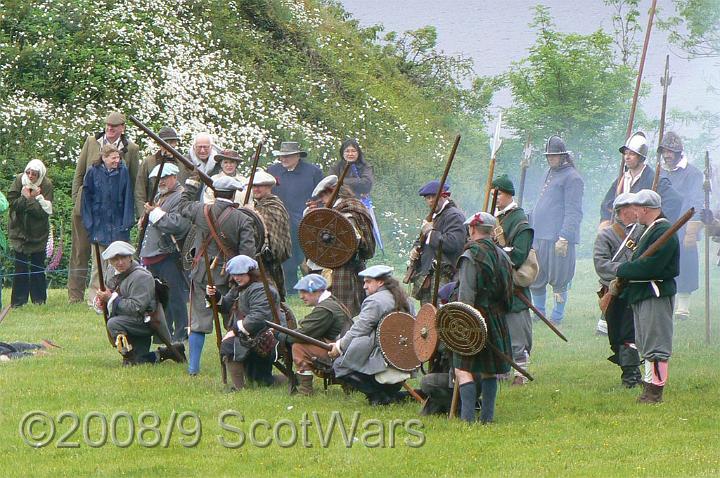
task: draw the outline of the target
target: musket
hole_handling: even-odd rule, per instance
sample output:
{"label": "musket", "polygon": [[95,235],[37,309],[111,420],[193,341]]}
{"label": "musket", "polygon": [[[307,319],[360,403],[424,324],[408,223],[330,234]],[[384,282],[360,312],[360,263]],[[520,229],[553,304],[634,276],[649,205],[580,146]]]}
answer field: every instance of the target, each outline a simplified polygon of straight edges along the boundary
{"label": "musket", "polygon": [[542,321],[559,337],[564,341],[568,342],[568,340],[551,321],[549,321],[539,309],[529,300],[523,295],[521,291],[516,289],[514,292],[514,296],[518,298],[529,308],[533,311],[538,318]]}
{"label": "musket", "polygon": [[4,307],[0,313],[0,323],[2,323],[2,322],[9,313],[12,304],[8,304],[5,308]]}
{"label": "musket", "polygon": [[533,151],[531,141],[531,134],[528,134],[526,142],[523,151],[523,159],[521,162],[521,170],[519,186],[518,191],[518,207],[522,207],[527,171],[530,165],[531,160]]}
{"label": "musket", "polygon": [[252,192],[252,188],[254,180],[255,175],[257,170],[259,159],[264,142],[262,139],[257,145],[253,159],[252,169],[250,174],[248,183],[247,188],[243,202],[243,206],[246,206],[249,202]]}
{"label": "musket", "polygon": [[493,193],[492,201],[490,207],[490,208],[487,212],[494,216],[495,212],[495,211],[497,207],[497,202],[499,191],[498,189],[495,189]]}
{"label": "musket", "polygon": [[[642,80],[642,76],[651,32],[656,8],[657,0],[653,0],[649,12],[648,22],[645,35],[644,43],[641,55],[636,83],[633,95],[632,103],[626,131],[625,141],[631,136],[633,128],[635,114]],[[617,186],[616,190],[618,194],[622,193],[623,183],[622,179],[624,171],[624,156],[621,155]]]}
{"label": "musket", "polygon": [[[438,307],[439,299],[439,290],[441,279],[442,247],[442,238],[439,241],[435,259],[435,269],[433,289],[432,298],[432,305],[436,308]],[[432,359],[429,361],[432,362]]]}
{"label": "musket", "polygon": [[[449,157],[439,184],[438,190],[434,198],[429,212],[426,218],[426,222],[431,222],[436,209],[443,192],[445,184],[457,150],[462,135],[457,134]],[[419,255],[423,245],[426,240],[426,236],[421,232],[417,240],[418,246],[414,247],[418,254],[418,259],[409,263],[406,273],[402,283],[408,284],[416,271],[417,265],[420,259]]]}
{"label": "musket", "polygon": [[347,161],[343,169],[336,185],[331,196],[331,198],[327,207],[332,208],[335,203],[340,192],[341,187],[344,183],[344,181],[352,163],[348,162]]}
{"label": "musket", "polygon": [[669,76],[669,53],[666,57],[664,76],[661,79],[661,84],[663,87],[663,91],[660,122],[659,128],[656,167],[654,178],[652,185],[652,190],[657,191],[660,176],[662,156],[661,151],[662,151],[660,146],[663,140],[665,124],[668,86],[672,83],[672,77]]}
{"label": "musket", "polygon": [[490,193],[492,186],[493,179],[496,162],[496,156],[502,142],[499,136],[502,122],[502,114],[501,111],[498,115],[498,119],[493,139],[488,175],[486,184],[485,195],[482,211],[487,211],[490,203]]}
{"label": "musket", "polygon": [[199,170],[195,164],[189,159],[183,155],[172,146],[156,134],[145,125],[132,115],[128,115],[128,119],[133,123],[152,139],[160,146],[170,153],[177,160],[188,168],[195,171],[198,175],[200,180],[208,187],[214,190],[212,183],[213,183],[212,179],[205,173]]}
{"label": "musket", "polygon": [[[158,174],[152,188],[151,195],[148,199],[148,202],[151,206],[154,205],[154,199],[157,194],[161,177],[166,160],[164,155],[161,155],[161,159],[159,166]],[[140,225],[138,236],[137,251],[139,256],[142,246],[146,233],[149,219],[149,213],[145,212],[143,216]]]}
{"label": "musket", "polygon": [[[706,343],[710,343],[711,334],[710,311],[710,235],[706,232],[704,236],[705,248],[704,252],[705,256],[705,315]],[[704,206],[706,210],[710,209],[711,180],[712,172],[708,150],[706,151],[705,158],[705,177],[703,186],[704,192]]]}
{"label": "musket", "polygon": [[[100,291],[105,292],[106,288],[104,279],[104,275],[102,259],[98,243],[93,243],[93,247],[97,266],[99,283],[99,287]],[[107,337],[112,347],[115,347],[115,343],[113,340],[109,330],[107,326],[109,320],[108,313],[107,304],[103,302],[101,307],[103,315]]]}
{"label": "musket", "polygon": [[[214,327],[215,331],[216,343],[218,350],[220,361],[222,380],[223,384],[227,384],[227,371],[221,355],[222,332],[221,332],[218,306],[215,295],[209,297],[210,302],[212,309]],[[207,277],[207,285],[211,287],[215,287],[211,269],[207,250],[203,250],[203,257],[205,264],[205,269]]]}

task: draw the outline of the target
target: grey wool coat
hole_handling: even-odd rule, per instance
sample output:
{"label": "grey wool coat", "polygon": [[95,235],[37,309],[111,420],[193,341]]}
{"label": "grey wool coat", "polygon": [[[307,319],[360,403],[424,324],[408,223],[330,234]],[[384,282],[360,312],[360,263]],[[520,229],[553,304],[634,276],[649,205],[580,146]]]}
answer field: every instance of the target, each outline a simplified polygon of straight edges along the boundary
{"label": "grey wool coat", "polygon": [[150,214],[145,237],[143,241],[140,257],[151,257],[178,252],[177,247],[182,247],[182,241],[188,233],[190,226],[189,219],[181,215],[179,207],[183,186],[177,185],[175,189],[157,197],[155,203],[159,205],[159,209],[165,213],[158,218],[161,214],[154,211]]}

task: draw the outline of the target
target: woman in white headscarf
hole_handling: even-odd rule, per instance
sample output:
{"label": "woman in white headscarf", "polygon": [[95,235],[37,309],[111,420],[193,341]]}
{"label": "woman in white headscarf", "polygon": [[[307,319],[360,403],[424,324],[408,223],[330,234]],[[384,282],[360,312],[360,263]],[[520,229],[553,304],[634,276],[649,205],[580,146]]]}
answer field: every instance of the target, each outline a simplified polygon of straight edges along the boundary
{"label": "woman in white headscarf", "polygon": [[46,176],[47,171],[45,166],[40,160],[34,159],[29,162],[22,173],[17,175],[7,195],[10,214],[8,227],[10,246],[15,258],[15,272],[13,276],[13,283],[11,303],[13,307],[19,307],[27,303],[29,295],[34,304],[43,304],[47,299],[46,289],[45,266],[46,248],[49,232],[49,218],[52,213],[53,187],[52,182]]}

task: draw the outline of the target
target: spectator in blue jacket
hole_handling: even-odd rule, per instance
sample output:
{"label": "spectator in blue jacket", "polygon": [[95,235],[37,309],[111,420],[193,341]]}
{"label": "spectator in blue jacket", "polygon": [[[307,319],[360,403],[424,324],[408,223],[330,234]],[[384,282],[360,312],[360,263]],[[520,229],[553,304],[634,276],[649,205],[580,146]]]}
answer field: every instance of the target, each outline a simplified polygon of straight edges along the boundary
{"label": "spectator in blue jacket", "polygon": [[[99,244],[101,252],[110,244],[115,241],[123,241],[128,242],[130,238],[130,229],[134,223],[134,201],[132,183],[128,168],[120,157],[120,152],[114,145],[108,144],[101,147],[100,156],[93,164],[84,177],[82,196],[82,220],[91,244]],[[95,297],[99,285],[98,272],[94,254],[92,254],[92,267],[89,297]],[[104,271],[108,264],[103,264]]]}

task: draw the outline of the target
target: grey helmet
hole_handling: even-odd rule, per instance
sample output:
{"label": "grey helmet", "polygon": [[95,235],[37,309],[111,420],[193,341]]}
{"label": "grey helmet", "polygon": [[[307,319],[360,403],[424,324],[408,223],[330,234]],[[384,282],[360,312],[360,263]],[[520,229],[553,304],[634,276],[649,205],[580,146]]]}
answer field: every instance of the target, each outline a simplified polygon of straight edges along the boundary
{"label": "grey helmet", "polygon": [[623,146],[619,148],[619,152],[623,153],[627,150],[631,151],[639,155],[644,159],[647,157],[648,147],[647,142],[647,138],[643,132],[638,131],[629,137],[626,142]]}
{"label": "grey helmet", "polygon": [[162,139],[166,141],[174,140],[179,141],[179,138],[176,131],[172,128],[167,126],[163,126],[158,132],[158,136]]}
{"label": "grey helmet", "polygon": [[683,145],[682,141],[680,137],[677,133],[671,131],[664,134],[661,142],[659,148],[664,149],[670,151],[674,153],[682,153],[683,149]]}
{"label": "grey helmet", "polygon": [[564,142],[558,135],[554,135],[549,137],[546,143],[545,155],[569,154]]}

